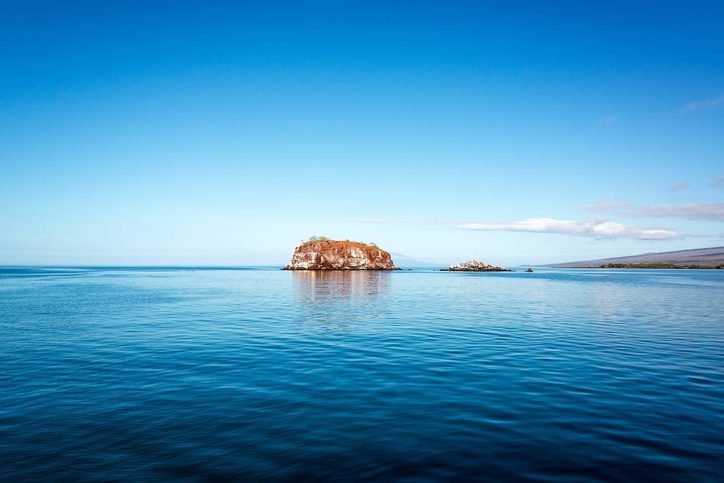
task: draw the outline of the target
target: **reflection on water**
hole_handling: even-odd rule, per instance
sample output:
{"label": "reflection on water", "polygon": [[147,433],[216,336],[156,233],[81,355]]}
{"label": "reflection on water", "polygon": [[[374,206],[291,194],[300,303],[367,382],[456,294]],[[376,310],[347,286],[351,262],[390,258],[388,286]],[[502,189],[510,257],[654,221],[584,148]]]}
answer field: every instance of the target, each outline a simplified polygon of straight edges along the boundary
{"label": "reflection on water", "polygon": [[293,271],[293,279],[296,291],[303,301],[337,301],[380,296],[385,294],[389,289],[389,281],[390,273],[381,271]]}
{"label": "reflection on water", "polygon": [[303,323],[307,329],[312,328],[336,332],[348,332],[355,326],[362,324],[366,321],[380,316],[382,308],[386,303],[386,296],[389,291],[390,273],[379,271],[294,271],[292,277],[296,295],[300,303]]}

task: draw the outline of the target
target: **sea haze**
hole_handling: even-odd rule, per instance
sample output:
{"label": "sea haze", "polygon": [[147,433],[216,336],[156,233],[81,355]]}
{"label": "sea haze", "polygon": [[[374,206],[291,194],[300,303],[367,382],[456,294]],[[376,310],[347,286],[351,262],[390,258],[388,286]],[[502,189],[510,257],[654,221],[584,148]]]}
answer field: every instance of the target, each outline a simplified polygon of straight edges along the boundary
{"label": "sea haze", "polygon": [[0,480],[87,480],[226,479],[467,479],[478,478],[713,481],[720,478],[724,448],[724,270],[538,270],[534,273],[445,273],[428,270],[389,272],[288,272],[272,269],[67,268],[0,268]]}

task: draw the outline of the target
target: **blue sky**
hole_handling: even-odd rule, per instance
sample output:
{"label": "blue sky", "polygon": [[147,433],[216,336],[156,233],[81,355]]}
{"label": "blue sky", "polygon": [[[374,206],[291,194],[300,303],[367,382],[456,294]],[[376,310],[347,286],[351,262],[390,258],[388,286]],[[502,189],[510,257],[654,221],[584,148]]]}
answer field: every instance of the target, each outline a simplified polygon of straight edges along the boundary
{"label": "blue sky", "polygon": [[0,264],[282,264],[299,241],[312,235],[373,241],[394,253],[439,263],[479,258],[491,263],[543,263],[724,244],[724,5],[720,2],[596,2],[280,2],[88,2],[2,2],[0,25]]}

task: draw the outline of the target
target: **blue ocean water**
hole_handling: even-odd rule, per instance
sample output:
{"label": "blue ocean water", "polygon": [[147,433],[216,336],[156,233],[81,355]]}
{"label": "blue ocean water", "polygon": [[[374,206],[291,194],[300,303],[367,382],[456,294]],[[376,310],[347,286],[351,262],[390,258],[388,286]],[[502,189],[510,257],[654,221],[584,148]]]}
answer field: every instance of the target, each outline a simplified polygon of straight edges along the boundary
{"label": "blue ocean water", "polygon": [[40,268],[0,268],[0,480],[163,480],[202,481],[232,479],[273,480],[449,480],[453,479],[721,481],[724,450],[724,271],[673,271],[539,270],[534,273],[447,273],[418,270],[394,272],[287,272],[269,269]]}

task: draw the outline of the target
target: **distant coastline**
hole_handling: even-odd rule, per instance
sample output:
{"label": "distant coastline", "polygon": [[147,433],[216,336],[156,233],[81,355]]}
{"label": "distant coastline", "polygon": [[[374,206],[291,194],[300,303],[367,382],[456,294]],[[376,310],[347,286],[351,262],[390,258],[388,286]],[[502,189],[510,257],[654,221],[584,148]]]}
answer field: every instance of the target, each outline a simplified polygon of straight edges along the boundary
{"label": "distant coastline", "polygon": [[724,247],[705,248],[643,254],[613,258],[551,264],[545,266],[553,268],[597,268],[620,269],[724,269]]}
{"label": "distant coastline", "polygon": [[608,263],[610,264],[605,264],[598,267],[581,267],[585,268],[620,269],[724,269],[724,264],[720,264],[715,266],[709,265],[680,265],[669,263],[631,263],[627,264],[623,263]]}

